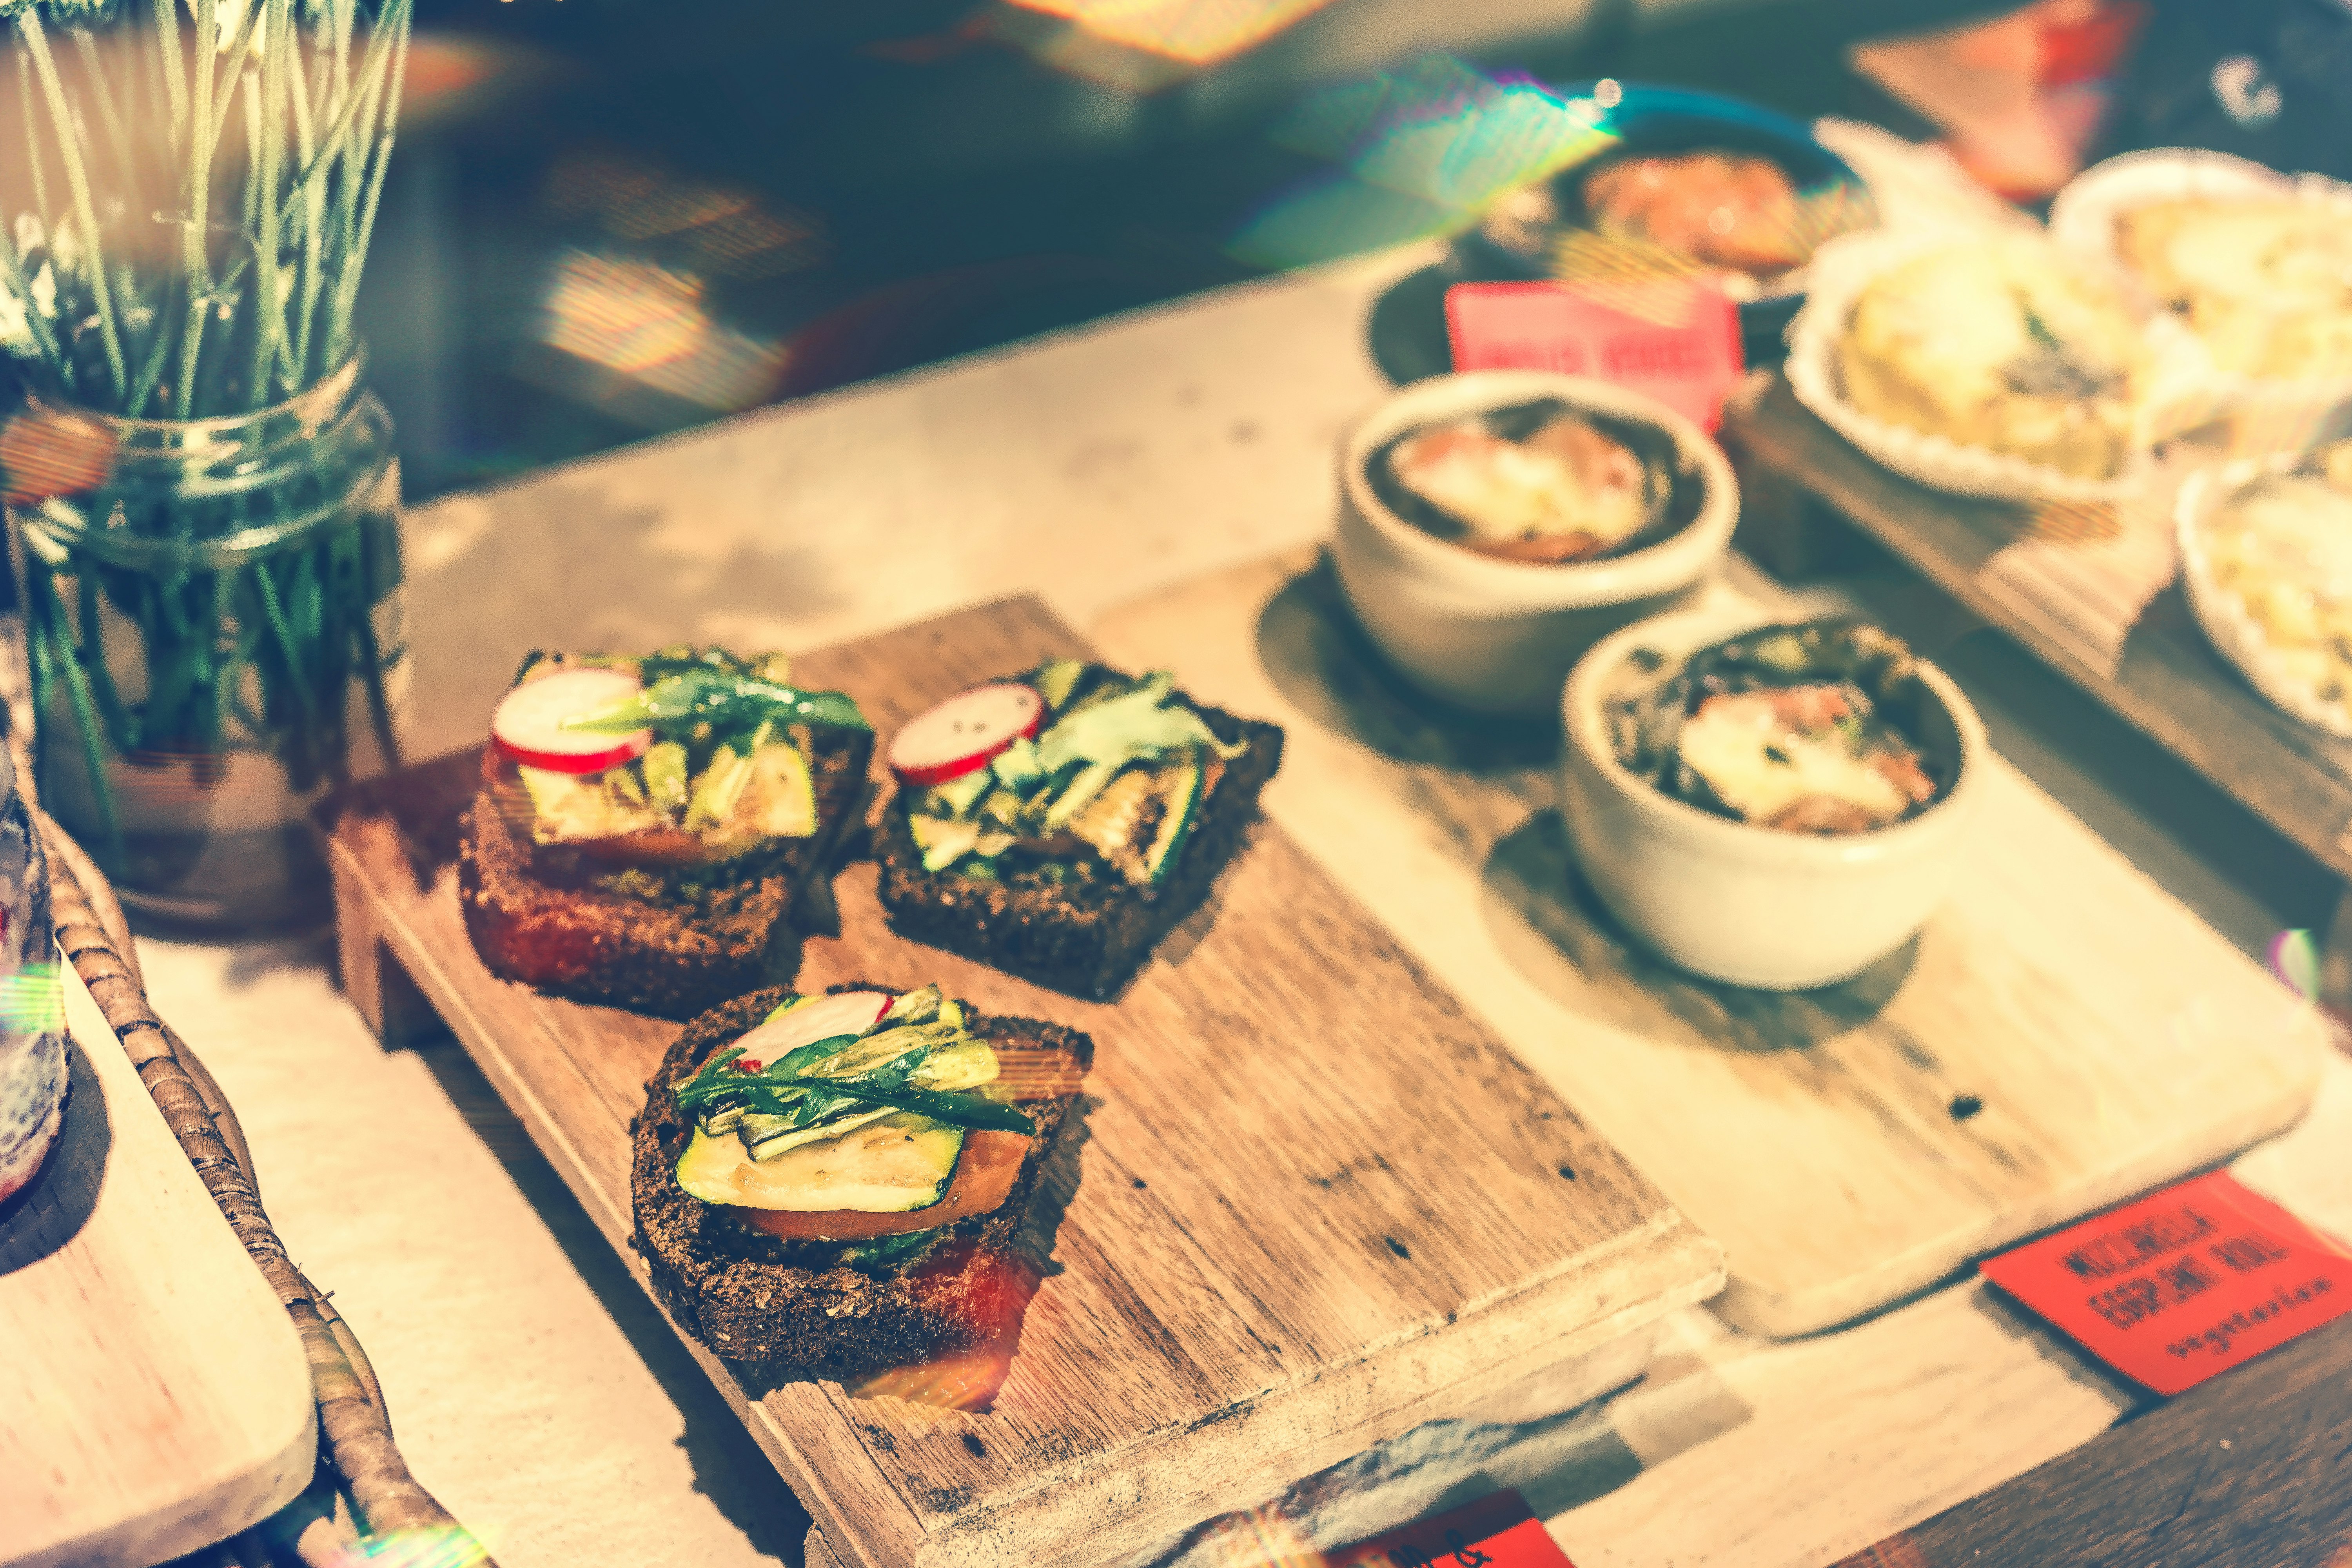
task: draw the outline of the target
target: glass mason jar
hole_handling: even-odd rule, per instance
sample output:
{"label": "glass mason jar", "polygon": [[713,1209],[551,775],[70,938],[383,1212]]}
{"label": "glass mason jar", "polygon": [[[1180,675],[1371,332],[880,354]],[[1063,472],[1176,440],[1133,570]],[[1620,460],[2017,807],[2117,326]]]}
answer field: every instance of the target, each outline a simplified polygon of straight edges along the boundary
{"label": "glass mason jar", "polygon": [[48,883],[43,849],[16,790],[15,769],[7,748],[0,746],[0,1204],[31,1183],[60,1131],[68,1080],[57,943],[50,916]]}
{"label": "glass mason jar", "polygon": [[286,926],[324,919],[331,903],[325,870],[303,818],[335,782],[397,760],[394,724],[406,693],[408,661],[397,518],[398,474],[390,416],[362,384],[360,354],[299,395],[256,413],[194,421],[131,420],[34,402],[28,416],[55,431],[52,450],[95,447],[105,472],[81,488],[9,506],[9,535],[25,605],[26,649],[38,729],[38,796],[106,870],[124,905],[168,921],[218,931]]}

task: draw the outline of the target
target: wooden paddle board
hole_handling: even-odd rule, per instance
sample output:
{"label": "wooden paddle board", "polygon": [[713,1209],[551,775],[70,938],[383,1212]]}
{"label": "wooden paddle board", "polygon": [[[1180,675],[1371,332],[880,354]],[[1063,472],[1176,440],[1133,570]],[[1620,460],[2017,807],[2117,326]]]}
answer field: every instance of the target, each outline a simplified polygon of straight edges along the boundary
{"label": "wooden paddle board", "polygon": [[191,1552],[252,1526],[294,1500],[310,1481],[318,1454],[312,1384],[294,1327],[188,1163],[87,990],[65,969],[73,1086],[63,1131],[42,1177],[0,1220],[0,1568],[139,1568]]}
{"label": "wooden paddle board", "polygon": [[2318,1017],[2013,769],[1997,759],[1964,875],[1924,935],[1849,984],[1792,995],[1717,985],[1674,970],[1616,926],[1580,879],[1559,813],[1556,724],[1518,729],[1440,714],[1408,694],[1356,628],[1334,576],[1311,551],[1204,579],[1107,615],[1096,636],[1109,655],[1135,668],[1175,667],[1205,700],[1268,716],[1289,731],[1284,769],[1264,796],[1265,812],[1727,1252],[1730,1283],[1715,1308],[1743,1329],[1786,1337],[1838,1324],[1937,1283],[1977,1256],[2221,1159],[2295,1121],[2312,1100],[2326,1044]]}

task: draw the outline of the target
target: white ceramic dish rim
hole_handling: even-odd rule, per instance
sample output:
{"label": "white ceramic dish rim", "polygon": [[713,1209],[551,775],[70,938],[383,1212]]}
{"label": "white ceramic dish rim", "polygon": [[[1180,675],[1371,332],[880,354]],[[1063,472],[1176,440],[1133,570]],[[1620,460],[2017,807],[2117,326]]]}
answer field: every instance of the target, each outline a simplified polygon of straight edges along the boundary
{"label": "white ceramic dish rim", "polygon": [[2290,717],[2329,734],[2352,739],[2352,710],[2327,703],[2280,665],[2269,636],[2247,610],[2242,599],[2215,581],[2204,537],[2205,525],[2216,509],[2259,478],[2294,472],[2304,466],[2307,454],[2285,453],[2198,469],[2183,483],[2175,505],[2175,532],[2184,586],[2199,624],[2215,647],[2244,674],[2259,693]]}
{"label": "white ceramic dish rim", "polygon": [[[1505,602],[1565,608],[1616,603],[1672,590],[1696,579],[1727,546],[1738,511],[1736,477],[1719,446],[1692,421],[1643,394],[1595,379],[1544,371],[1489,370],[1433,377],[1400,389],[1355,424],[1342,441],[1341,481],[1352,508],[1423,576]],[[1437,538],[1395,513],[1380,499],[1369,478],[1369,460],[1379,447],[1419,423],[1458,417],[1541,396],[1555,396],[1574,407],[1653,425],[1672,437],[1680,455],[1696,464],[1704,489],[1698,511],[1673,535],[1626,555],[1586,562],[1543,563],[1493,559]]]}
{"label": "white ceramic dish rim", "polygon": [[1878,420],[1846,401],[1835,360],[1835,350],[1855,301],[1873,280],[1906,261],[1933,252],[1973,244],[2032,242],[2031,237],[2013,234],[1874,230],[1834,238],[1816,252],[1808,299],[1787,330],[1790,350],[1784,373],[1800,401],[1862,450],[1892,469],[1933,487],[1957,492],[2022,500],[2121,500],[2139,493],[2149,469],[2143,430],[2137,427],[2122,473],[2107,479],[2088,479],[2022,458]]}
{"label": "white ceramic dish rim", "polygon": [[2352,389],[2352,375],[2295,378],[2254,376],[2220,367],[2196,332],[2152,295],[2116,248],[2115,222],[2121,214],[2158,201],[2198,198],[2228,199],[2284,196],[2340,207],[2352,217],[2352,184],[2311,173],[2286,174],[2232,154],[2197,149],[2147,149],[2109,158],[2075,176],[2054,199],[2048,225],[2053,240],[2072,254],[2097,259],[2125,279],[2134,294],[2196,356],[2196,376],[2219,395],[2294,401],[2333,401]]}
{"label": "white ceramic dish rim", "polygon": [[[1572,671],[1563,693],[1563,724],[1568,743],[1591,763],[1622,795],[1702,837],[1701,841],[1745,862],[1783,866],[1845,864],[1886,858],[1942,826],[1955,806],[1977,795],[1989,746],[1979,714],[1957,685],[1933,663],[1918,660],[1921,676],[1951,717],[1960,747],[1959,772],[1948,792],[1915,818],[1862,834],[1825,836],[1794,834],[1731,820],[1664,794],[1623,765],[1610,741],[1602,716],[1604,685],[1635,645],[1673,627],[1690,626],[1701,639],[1682,653],[1774,623],[1778,616],[1762,607],[1742,606],[1670,611],[1622,628],[1596,644]],[[1673,647],[1680,638],[1660,638]]]}

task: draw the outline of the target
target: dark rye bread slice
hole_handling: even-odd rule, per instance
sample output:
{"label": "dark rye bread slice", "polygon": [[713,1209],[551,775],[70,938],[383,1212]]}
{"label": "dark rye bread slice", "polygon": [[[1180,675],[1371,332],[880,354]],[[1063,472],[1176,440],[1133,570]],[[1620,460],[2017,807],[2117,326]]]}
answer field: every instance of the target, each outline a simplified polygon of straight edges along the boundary
{"label": "dark rye bread slice", "polygon": [[1167,880],[1154,888],[1135,888],[1104,867],[1093,880],[1053,883],[1034,879],[999,880],[970,877],[954,868],[927,872],[909,825],[913,791],[900,790],[877,833],[880,899],[898,932],[1071,995],[1104,1002],[1114,998],[1167,933],[1202,902],[1223,868],[1241,847],[1265,785],[1279,767],[1285,732],[1276,725],[1241,719],[1179,694],[1177,699],[1201,716],[1223,742],[1247,740],[1249,751],[1223,768]]}
{"label": "dark rye bread slice", "polygon": [[780,838],[715,868],[616,876],[623,868],[562,847],[534,845],[525,826],[487,784],[465,815],[459,846],[459,897],[468,932],[486,966],[500,976],[572,998],[679,1018],[788,975],[797,965],[798,941],[788,916],[803,883],[826,873],[831,855],[860,811],[874,739],[868,731],[821,726],[810,730],[812,783],[817,808],[817,830],[810,838]]}
{"label": "dark rye bread slice", "polygon": [[[774,986],[714,1008],[693,1020],[666,1055],[648,1085],[648,1101],[635,1128],[631,1184],[635,1226],[631,1244],[646,1259],[656,1293],[677,1323],[714,1352],[777,1378],[817,1377],[852,1383],[879,1372],[930,1361],[990,1343],[1003,1329],[1006,1274],[1024,1268],[1015,1246],[1045,1164],[1068,1121],[1094,1053],[1089,1036],[1050,1023],[1018,1017],[987,1018],[963,1002],[970,1026],[1000,1051],[1015,1100],[1038,1129],[1004,1204],[948,1227],[932,1251],[900,1267],[860,1266],[854,1245],[784,1241],[747,1228],[727,1206],[694,1199],[677,1184],[674,1170],[693,1132],[693,1118],[677,1106],[671,1089],[793,994]],[[849,984],[834,990],[891,988]]]}

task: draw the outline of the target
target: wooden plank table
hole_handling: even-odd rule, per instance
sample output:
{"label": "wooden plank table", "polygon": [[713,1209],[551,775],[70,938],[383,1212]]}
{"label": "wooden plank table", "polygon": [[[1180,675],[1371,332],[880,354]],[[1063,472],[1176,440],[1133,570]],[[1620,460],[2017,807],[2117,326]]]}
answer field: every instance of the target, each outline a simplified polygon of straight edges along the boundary
{"label": "wooden plank table", "polygon": [[137,1568],[224,1540],[286,1506],[310,1483],[318,1449],[310,1373],[292,1324],[190,1165],[87,990],[66,967],[73,1091],[65,1128],[42,1180],[0,1225],[0,1568]]}
{"label": "wooden plank table", "polygon": [[[1097,1044],[1070,1195],[1052,1247],[1059,1268],[1032,1305],[1010,1382],[985,1416],[851,1397],[830,1383],[747,1386],[737,1369],[689,1346],[845,1560],[858,1565],[1104,1563],[1419,1424],[1509,1394],[1548,1391],[1557,1410],[1639,1375],[1650,1325],[1720,1288],[1720,1254],[1441,990],[1276,829],[1262,826],[1212,896],[1115,1004],[1081,1004],[890,933],[866,863],[838,879],[841,934],[808,941],[796,984],[936,983],[989,1012],[1050,1019],[1087,1030]],[[456,808],[471,796],[479,762],[464,754],[365,785],[328,816],[347,985],[388,1037],[395,1033],[388,987],[413,983],[496,1084],[616,1248],[629,1244],[630,1126],[676,1024],[540,995],[484,970],[463,929],[450,854]],[[800,658],[798,678],[850,693],[883,733],[961,687],[1087,650],[1034,600],[980,607]]]}
{"label": "wooden plank table", "polygon": [[[2038,514],[2012,503],[1935,491],[1876,465],[1801,405],[1784,380],[1774,375],[1727,410],[1724,439],[1740,468],[1749,529],[1803,526],[1786,510],[1814,500],[1851,522],[1960,603],[2003,631],[2213,783],[2341,878],[2352,879],[2352,745],[2305,727],[2269,705],[2209,644],[2170,573],[2169,519],[2162,506],[2112,520],[2062,512]],[[2125,529],[2141,536],[2142,549],[2118,537]]]}

